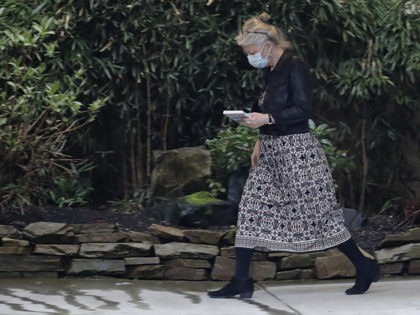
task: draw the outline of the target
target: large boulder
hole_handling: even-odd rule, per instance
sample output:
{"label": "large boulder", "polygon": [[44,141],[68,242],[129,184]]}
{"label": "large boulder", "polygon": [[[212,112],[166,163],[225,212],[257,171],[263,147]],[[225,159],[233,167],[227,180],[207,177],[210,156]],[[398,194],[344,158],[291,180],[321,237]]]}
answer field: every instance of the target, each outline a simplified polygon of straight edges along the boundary
{"label": "large boulder", "polygon": [[206,189],[207,185],[206,181],[211,174],[211,161],[209,151],[202,147],[187,147],[166,151],[154,151],[153,154],[155,166],[152,173],[151,184],[151,190],[153,195],[173,198],[197,191]]}

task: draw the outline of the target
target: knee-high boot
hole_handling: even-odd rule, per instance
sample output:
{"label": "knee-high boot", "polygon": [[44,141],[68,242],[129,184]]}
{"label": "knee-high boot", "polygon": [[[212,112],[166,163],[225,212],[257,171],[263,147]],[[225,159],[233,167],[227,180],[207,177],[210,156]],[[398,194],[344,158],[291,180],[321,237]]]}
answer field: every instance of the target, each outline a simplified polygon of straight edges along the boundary
{"label": "knee-high boot", "polygon": [[372,282],[376,282],[380,279],[381,275],[379,266],[376,261],[364,256],[352,238],[336,247],[348,257],[355,267],[356,271],[356,280],[354,286],[346,290],[346,294],[350,295],[361,294],[368,290]]}
{"label": "knee-high boot", "polygon": [[249,271],[252,258],[253,254],[253,249],[243,248],[235,248],[236,260],[236,264],[235,275],[231,279],[225,286],[218,290],[208,292],[208,295],[213,298],[230,298],[238,295],[242,298],[251,298],[253,293],[254,288],[254,284],[253,279],[249,277]]}

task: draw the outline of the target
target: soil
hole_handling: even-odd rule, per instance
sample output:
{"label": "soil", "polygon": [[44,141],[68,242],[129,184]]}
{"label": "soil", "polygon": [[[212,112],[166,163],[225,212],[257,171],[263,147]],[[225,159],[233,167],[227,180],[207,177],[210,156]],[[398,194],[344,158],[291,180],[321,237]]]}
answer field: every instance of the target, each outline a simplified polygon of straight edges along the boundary
{"label": "soil", "polygon": [[[166,224],[153,215],[150,211],[145,210],[129,213],[124,213],[111,208],[68,208],[46,207],[31,207],[24,211],[8,209],[3,211],[0,217],[0,224],[5,225],[12,225],[19,229],[23,229],[27,225],[33,222],[43,221],[52,222],[61,222],[70,224],[93,223],[109,223],[116,224],[121,231],[128,231],[128,230],[144,232],[153,223]],[[389,214],[383,215],[376,215],[369,218],[361,228],[351,231],[354,238],[359,245],[366,250],[371,253],[378,249],[381,242],[388,234],[395,234],[403,232],[409,229],[420,225],[408,222],[403,215]],[[207,229],[213,230],[228,230],[229,227],[212,226]]]}

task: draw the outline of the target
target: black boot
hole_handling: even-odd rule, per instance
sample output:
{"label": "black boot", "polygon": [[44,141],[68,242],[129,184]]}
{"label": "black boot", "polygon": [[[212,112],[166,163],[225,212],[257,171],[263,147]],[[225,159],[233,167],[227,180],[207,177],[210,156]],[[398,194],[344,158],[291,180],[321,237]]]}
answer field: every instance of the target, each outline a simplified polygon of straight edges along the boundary
{"label": "black boot", "polygon": [[222,288],[216,291],[212,291],[208,292],[208,296],[212,298],[230,298],[235,296],[239,294],[241,298],[251,298],[253,294],[254,288],[254,283],[252,278],[245,279],[245,280],[237,278],[238,277],[233,277],[228,284],[227,284]]}
{"label": "black boot", "polygon": [[356,270],[356,278],[355,285],[351,288],[345,291],[348,295],[362,294],[367,291],[372,283],[378,281],[381,276],[379,265],[373,260],[365,256],[360,250],[354,240],[351,237],[350,239],[337,246],[339,250],[345,254],[350,260],[353,264]]}
{"label": "black boot", "polygon": [[380,268],[376,261],[369,259],[369,261],[363,266],[356,268],[356,278],[355,285],[351,288],[345,291],[347,295],[355,295],[364,293],[368,290],[372,282],[376,282],[380,279],[381,275]]}

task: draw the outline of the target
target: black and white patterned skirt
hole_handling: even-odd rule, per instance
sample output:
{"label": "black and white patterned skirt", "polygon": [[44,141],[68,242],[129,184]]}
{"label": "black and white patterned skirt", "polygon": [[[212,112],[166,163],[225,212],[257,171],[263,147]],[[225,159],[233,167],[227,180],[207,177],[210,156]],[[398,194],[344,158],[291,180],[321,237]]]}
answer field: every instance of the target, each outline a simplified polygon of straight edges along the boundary
{"label": "black and white patterned skirt", "polygon": [[284,136],[276,136],[260,135],[260,147],[261,155],[256,167],[252,169],[246,182],[239,207],[238,222],[235,246],[274,251],[304,252],[321,250],[333,247],[349,239],[351,235],[345,226],[342,211],[337,202],[331,174],[322,146],[312,133],[303,133]]}

